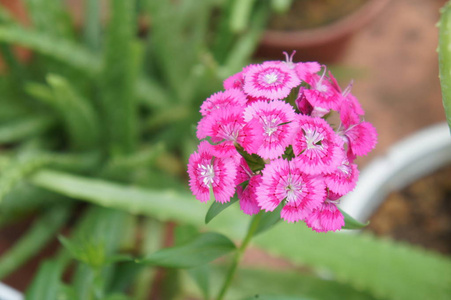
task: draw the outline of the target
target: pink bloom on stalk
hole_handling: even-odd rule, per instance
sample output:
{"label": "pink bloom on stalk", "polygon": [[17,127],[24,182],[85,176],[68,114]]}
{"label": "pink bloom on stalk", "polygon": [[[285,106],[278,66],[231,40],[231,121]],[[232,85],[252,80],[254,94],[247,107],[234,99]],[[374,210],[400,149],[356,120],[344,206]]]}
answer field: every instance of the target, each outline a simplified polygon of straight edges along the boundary
{"label": "pink bloom on stalk", "polygon": [[313,111],[313,107],[308,101],[304,94],[305,87],[301,87],[298,94],[298,98],[295,101],[295,103],[300,113],[306,115],[311,115],[312,111]]}
{"label": "pink bloom on stalk", "polygon": [[321,66],[319,63],[315,62],[300,62],[295,64],[295,70],[299,78],[303,81],[308,82],[312,82],[313,80],[313,75],[314,75],[321,70]]}
{"label": "pink bloom on stalk", "polygon": [[262,101],[253,103],[246,108],[244,112],[244,118],[246,122],[250,122],[250,120],[254,119],[259,121],[259,125],[263,132],[261,144],[256,153],[264,159],[273,159],[278,157],[284,153],[285,149],[291,142],[293,134],[296,128],[294,122],[296,114],[292,106],[284,101],[275,100],[270,102],[262,102]]}
{"label": "pink bloom on stalk", "polygon": [[216,201],[222,203],[229,202],[235,192],[236,162],[231,158],[214,158],[210,151],[211,145],[206,141],[204,141],[199,144],[198,151],[193,153],[189,158],[188,169],[190,189],[197,199],[203,202],[207,202],[210,197],[210,187],[212,187]]}
{"label": "pink bloom on stalk", "polygon": [[341,229],[345,225],[344,218],[343,214],[339,210],[334,202],[327,200],[317,208],[313,210],[311,214],[307,217],[305,221],[308,227],[309,227],[315,231],[320,232],[336,231]]}
{"label": "pink bloom on stalk", "polygon": [[281,217],[289,222],[294,222],[305,219],[309,215],[313,209],[317,208],[322,202],[325,196],[325,187],[321,179],[304,173],[301,170],[299,163],[295,161],[288,161],[284,159],[277,159],[266,165],[262,176],[262,181],[257,192],[257,201],[259,206],[266,211],[272,211],[284,201],[286,202],[281,212]]}
{"label": "pink bloom on stalk", "polygon": [[231,76],[224,80],[223,85],[225,90],[234,89],[242,89],[244,84],[244,77],[242,71]]}
{"label": "pink bloom on stalk", "polygon": [[245,74],[244,81],[244,91],[249,95],[253,97],[264,97],[270,99],[285,99],[290,93],[292,88],[298,86],[301,82],[297,76],[296,72],[285,64],[278,62],[267,62],[257,65],[251,65]]}
{"label": "pink bloom on stalk", "polygon": [[260,175],[253,175],[249,180],[249,182],[244,189],[241,185],[237,186],[237,193],[241,210],[246,214],[251,215],[257,214],[260,210],[256,197],[256,192],[262,180]]}
{"label": "pink bloom on stalk", "polygon": [[309,174],[328,174],[334,172],[338,165],[341,163],[344,156],[343,149],[343,142],[335,133],[329,124],[324,120],[320,118],[314,118],[309,116],[299,115],[296,121],[296,123],[298,130],[293,139],[293,151],[296,157],[295,160],[299,161],[303,171]]}
{"label": "pink bloom on stalk", "polygon": [[372,124],[368,122],[362,122],[351,126],[338,133],[344,136],[345,141],[349,143],[349,151],[352,156],[360,156],[368,154],[375,146],[377,142],[377,134],[376,130]]}
{"label": "pink bloom on stalk", "polygon": [[328,174],[323,177],[327,188],[332,192],[338,195],[338,196],[342,196],[348,193],[354,189],[356,185],[358,178],[359,172],[356,164],[350,162],[345,158],[342,162],[337,168],[335,172]]}
{"label": "pink bloom on stalk", "polygon": [[311,116],[321,117],[327,114],[331,110],[339,110],[342,99],[343,98],[341,94],[325,75],[326,69],[321,76],[314,74],[305,80],[312,88],[303,90],[304,95],[308,101],[314,108]]}
{"label": "pink bloom on stalk", "polygon": [[234,106],[245,106],[247,101],[246,96],[241,90],[235,89],[229,89],[229,90],[218,92],[212,95],[203,102],[200,109],[202,116],[206,116],[215,110],[227,107]]}
{"label": "pink bloom on stalk", "polygon": [[237,173],[236,177],[235,184],[238,185],[248,180],[252,177],[253,173],[249,167],[246,161],[243,157],[239,156],[239,158],[237,162]]}
{"label": "pink bloom on stalk", "polygon": [[263,132],[259,125],[259,122],[252,120],[246,123],[243,117],[243,107],[231,107],[233,106],[213,111],[199,122],[197,135],[200,140],[209,136],[215,145],[211,145],[213,155],[217,157],[227,157],[237,155],[234,143],[239,143],[248,153],[255,153],[260,145],[262,140],[262,134]]}

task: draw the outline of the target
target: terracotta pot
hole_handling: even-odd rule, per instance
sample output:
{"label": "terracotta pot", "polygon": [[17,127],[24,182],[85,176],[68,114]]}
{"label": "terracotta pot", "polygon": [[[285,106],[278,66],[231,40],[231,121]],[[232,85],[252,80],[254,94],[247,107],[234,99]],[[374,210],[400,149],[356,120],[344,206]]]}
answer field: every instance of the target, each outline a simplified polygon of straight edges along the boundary
{"label": "terracotta pot", "polygon": [[391,0],[370,0],[352,13],[335,22],[320,27],[295,31],[266,30],[264,34],[259,47],[256,52],[257,57],[276,59],[281,59],[283,50],[289,53],[296,49],[296,61],[318,61],[322,63],[329,63],[337,61],[343,53],[352,35],[379,14],[388,4]]}

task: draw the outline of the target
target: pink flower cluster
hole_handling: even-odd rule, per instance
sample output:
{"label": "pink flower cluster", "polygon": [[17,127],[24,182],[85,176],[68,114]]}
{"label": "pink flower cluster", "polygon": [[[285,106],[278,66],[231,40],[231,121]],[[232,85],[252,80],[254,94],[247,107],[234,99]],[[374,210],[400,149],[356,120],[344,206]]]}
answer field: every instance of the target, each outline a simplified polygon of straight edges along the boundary
{"label": "pink flower cluster", "polygon": [[[336,206],[340,198],[355,188],[359,170],[354,162],[357,156],[365,155],[374,148],[377,138],[376,130],[371,124],[362,120],[364,113],[358,101],[350,92],[350,85],[343,92],[332,75],[326,73],[326,68],[315,62],[293,63],[291,57],[284,61],[271,61],[250,65],[224,81],[225,90],[214,94],[204,101],[200,110],[202,117],[197,127],[197,136],[201,141],[197,151],[190,156],[188,167],[191,190],[198,200],[206,203],[210,198],[210,190],[214,192],[215,200],[221,203],[229,202],[236,193],[242,212],[251,215],[263,211],[270,212],[282,205],[280,217],[289,222],[304,221],[309,227],[318,232],[335,231],[341,229],[344,224],[344,217]],[[336,127],[329,124],[335,119]]]}

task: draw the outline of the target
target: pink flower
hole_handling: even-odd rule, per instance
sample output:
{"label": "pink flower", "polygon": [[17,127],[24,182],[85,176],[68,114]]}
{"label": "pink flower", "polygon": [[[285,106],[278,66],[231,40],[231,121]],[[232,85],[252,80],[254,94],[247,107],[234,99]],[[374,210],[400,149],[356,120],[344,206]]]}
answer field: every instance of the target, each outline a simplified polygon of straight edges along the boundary
{"label": "pink flower", "polygon": [[303,81],[308,82],[312,82],[313,78],[312,78],[314,74],[315,74],[321,70],[321,65],[317,62],[299,62],[301,63],[296,63],[295,68],[295,70],[299,78]]}
{"label": "pink flower", "polygon": [[256,192],[261,182],[261,175],[255,175],[250,177],[249,181],[246,187],[244,189],[241,185],[237,186],[237,193],[241,210],[246,214],[250,215],[257,214],[260,210],[256,197]]}
{"label": "pink flower", "polygon": [[247,107],[244,112],[244,118],[247,123],[254,119],[259,121],[259,125],[263,132],[263,139],[259,148],[256,153],[264,159],[273,159],[279,157],[284,153],[285,149],[290,143],[294,132],[296,128],[294,122],[296,114],[292,106],[284,101],[275,100],[270,102],[256,102]]}
{"label": "pink flower", "polygon": [[270,99],[285,99],[290,93],[292,88],[297,87],[301,82],[295,71],[286,65],[280,62],[267,62],[257,65],[251,65],[247,70],[244,77],[244,91],[249,95],[253,97],[264,97]]}
{"label": "pink flower", "polygon": [[340,196],[342,196],[348,193],[354,189],[356,185],[358,178],[359,172],[356,164],[350,162],[345,158],[342,162],[337,168],[336,171],[330,174],[324,175],[324,181],[328,189],[332,192]]}
{"label": "pink flower", "polygon": [[296,157],[296,159],[302,167],[303,171],[309,174],[326,174],[334,172],[337,167],[341,162],[344,156],[343,147],[343,142],[335,133],[328,123],[324,119],[309,117],[311,116],[298,115],[296,122],[298,129],[293,139],[293,151]]}
{"label": "pink flower", "polygon": [[305,221],[308,227],[312,228],[314,231],[321,232],[336,231],[341,229],[345,224],[343,215],[332,201],[327,200],[317,208],[313,210],[311,214],[307,217]]}
{"label": "pink flower", "polygon": [[202,202],[207,202],[210,197],[210,186],[213,190],[216,201],[222,203],[229,202],[235,192],[236,162],[231,158],[213,158],[210,145],[207,141],[204,141],[199,144],[198,151],[193,153],[189,158],[188,169],[190,189],[196,198]]}
{"label": "pink flower", "polygon": [[235,89],[230,89],[225,91],[215,93],[205,100],[201,106],[200,111],[202,116],[206,116],[215,110],[227,107],[234,106],[245,106],[247,101],[246,96],[241,90]]}
{"label": "pink flower", "polygon": [[225,90],[232,89],[242,89],[244,84],[244,77],[242,71],[231,76],[224,80],[223,85]]}
{"label": "pink flower", "polygon": [[349,127],[338,133],[343,136],[349,145],[349,151],[352,156],[360,156],[368,154],[375,146],[377,142],[377,134],[376,130],[371,123],[367,122],[363,122],[356,124]]}
{"label": "pink flower", "polygon": [[263,131],[257,121],[251,121],[247,123],[244,121],[243,112],[243,107],[235,106],[231,106],[229,107],[215,110],[205,117],[199,122],[197,135],[199,139],[211,137],[212,141],[218,144],[212,145],[212,152],[215,157],[227,157],[237,155],[234,143],[239,143],[244,149],[250,153],[254,153],[259,147],[263,137],[262,135]]}
{"label": "pink flower", "polygon": [[310,89],[304,89],[303,94],[306,98],[309,103],[313,106],[312,116],[318,117],[322,117],[327,114],[331,110],[338,110],[342,101],[343,97],[340,92],[336,89],[335,85],[331,83],[325,75],[326,71],[325,69],[321,76],[314,74],[306,79],[306,82],[311,85]]}
{"label": "pink flower", "polygon": [[277,159],[266,165],[263,171],[262,180],[257,191],[257,201],[259,206],[266,211],[272,211],[284,201],[286,202],[281,212],[281,217],[289,222],[294,222],[305,219],[311,212],[314,209],[320,205],[325,196],[325,187],[322,181],[315,177],[301,172],[299,164],[295,161],[288,161],[284,159]]}

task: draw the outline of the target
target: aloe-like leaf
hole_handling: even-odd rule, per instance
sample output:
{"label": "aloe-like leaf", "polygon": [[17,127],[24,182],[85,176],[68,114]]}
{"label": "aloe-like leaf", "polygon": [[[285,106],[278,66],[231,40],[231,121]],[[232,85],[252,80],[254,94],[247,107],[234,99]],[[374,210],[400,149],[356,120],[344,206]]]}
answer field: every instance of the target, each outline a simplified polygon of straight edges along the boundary
{"label": "aloe-like leaf", "polygon": [[48,130],[51,126],[55,124],[55,118],[51,116],[45,115],[39,115],[35,116],[29,116],[25,118],[12,121],[0,125],[0,143],[14,143],[33,136],[37,136],[43,133]]}
{"label": "aloe-like leaf", "polygon": [[366,291],[378,298],[407,299],[420,299],[425,298],[446,299],[451,292],[451,260],[447,258],[434,253],[385,240],[378,239],[369,235],[355,235],[339,233],[316,233],[302,224],[292,224],[283,223],[253,240],[255,244],[266,249],[273,255],[284,257],[296,263],[329,270],[331,275],[340,282],[348,284],[359,290]]}
{"label": "aloe-like leaf", "polygon": [[56,108],[60,111],[64,120],[71,139],[70,139],[74,149],[77,150],[90,150],[96,147],[100,138],[99,128],[100,123],[95,111],[90,102],[85,99],[80,95],[76,91],[66,79],[58,75],[52,74],[47,76],[47,80],[52,89]]}
{"label": "aloe-like leaf", "polygon": [[2,25],[0,28],[0,41],[16,44],[29,48],[41,54],[47,55],[67,64],[76,69],[91,75],[97,74],[100,69],[100,62],[99,58],[82,47],[71,41],[60,38],[56,38],[49,35],[48,34],[27,29],[14,25]]}
{"label": "aloe-like leaf", "polygon": [[2,175],[0,178],[0,205],[5,196],[19,183],[32,173],[38,169],[44,166],[49,164],[51,160],[49,156],[45,154],[38,153],[34,153],[29,155],[20,156],[10,162],[2,171]]}
{"label": "aloe-like leaf", "polygon": [[451,131],[451,4],[449,1],[441,10],[441,15],[439,23],[439,44],[438,48],[439,60],[440,81],[442,93],[442,98],[448,124]]}
{"label": "aloe-like leaf", "polygon": [[61,266],[57,260],[47,260],[42,263],[29,288],[26,292],[26,299],[29,300],[55,299],[59,299],[61,290],[63,288],[60,280],[61,270]]}
{"label": "aloe-like leaf", "polygon": [[362,223],[358,221],[352,217],[340,208],[338,208],[343,215],[345,224],[342,228],[343,229],[360,229],[365,227],[369,225],[369,221],[365,223]]}
{"label": "aloe-like leaf", "polygon": [[[254,268],[242,267],[237,270],[236,277],[240,279],[235,281],[230,287],[227,299],[279,299],[307,299],[326,300],[333,299],[362,300],[376,300],[368,293],[354,288],[346,284],[331,280],[323,279],[313,275],[293,270],[279,270],[263,268]],[[209,279],[212,287],[219,287],[223,278],[225,269],[220,266],[210,266]],[[195,286],[190,277],[186,276],[183,281],[183,287],[187,296],[195,297],[201,297],[201,293]]]}
{"label": "aloe-like leaf", "polygon": [[136,95],[134,90],[142,60],[143,51],[142,46],[139,41],[135,39],[136,26],[135,17],[135,1],[110,0],[111,17],[108,24],[106,39],[105,52],[103,64],[103,69],[100,77],[101,95],[101,106],[102,116],[105,123],[108,147],[109,152],[113,154],[124,155],[133,152],[137,146],[138,130],[137,124],[138,116]]}
{"label": "aloe-like leaf", "polygon": [[84,25],[83,29],[84,39],[87,45],[91,50],[95,52],[99,50],[100,46],[101,38],[101,19],[100,21],[101,3],[97,0],[88,0],[84,1],[84,5],[85,19],[83,25]]}
{"label": "aloe-like leaf", "polygon": [[63,3],[59,2],[55,2],[51,0],[25,0],[27,11],[30,17],[34,27],[38,29],[39,31],[49,33],[54,36],[67,37],[72,37],[73,33],[73,27],[67,11],[63,8],[65,8]]}
{"label": "aloe-like leaf", "polygon": [[214,218],[224,210],[239,200],[238,199],[237,197],[233,197],[229,202],[223,203],[218,202],[214,201],[207,212],[206,216],[205,217],[205,224],[207,224]]}
{"label": "aloe-like leaf", "polygon": [[233,242],[223,235],[210,232],[201,234],[189,242],[182,245],[160,250],[140,260],[139,263],[174,268],[191,268],[206,264],[237,249]]}
{"label": "aloe-like leaf", "polygon": [[5,253],[0,258],[0,279],[12,272],[34,255],[45,246],[50,239],[54,237],[55,233],[59,230],[67,219],[68,219],[71,207],[70,205],[59,205],[49,209],[39,218],[35,221],[27,232]]}
{"label": "aloe-like leaf", "polygon": [[[439,299],[446,299],[451,292],[451,261],[441,255],[365,235],[351,235],[339,233],[317,233],[308,228],[302,223],[289,224],[281,221],[278,225],[253,239],[254,244],[277,256],[285,258],[296,264],[306,265],[327,270],[341,282],[346,283],[360,290],[364,290],[378,297],[392,297],[396,299],[428,298]],[[42,170],[34,174],[30,179],[33,184],[59,193],[96,204],[120,209],[134,213],[152,216],[160,220],[178,220],[183,223],[202,226],[206,210],[189,195],[172,191],[160,191],[141,189],[83,177],[70,175],[66,173],[47,170]],[[231,206],[227,214],[221,214],[209,226],[235,239],[243,238],[243,232],[249,220],[243,213]]]}

